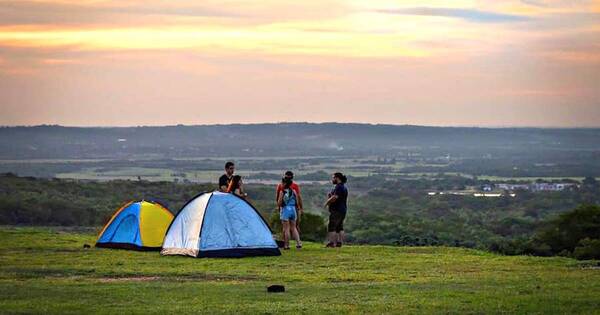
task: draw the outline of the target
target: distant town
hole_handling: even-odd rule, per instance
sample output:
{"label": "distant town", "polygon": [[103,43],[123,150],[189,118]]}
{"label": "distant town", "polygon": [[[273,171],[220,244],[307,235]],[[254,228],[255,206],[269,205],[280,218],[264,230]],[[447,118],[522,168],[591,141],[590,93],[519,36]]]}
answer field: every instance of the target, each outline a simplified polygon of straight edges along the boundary
{"label": "distant town", "polygon": [[574,189],[579,188],[579,185],[575,183],[550,183],[545,182],[541,183],[521,184],[515,184],[501,183],[489,185],[483,185],[481,188],[482,191],[493,191],[494,188],[506,191],[510,191],[527,190],[536,192],[539,191],[562,191],[568,189]]}
{"label": "distant town", "polygon": [[554,192],[574,189],[578,189],[580,185],[576,183],[565,182],[560,183],[536,182],[534,183],[522,183],[518,184],[506,183],[485,184],[478,187],[468,187],[464,190],[436,191],[431,191],[427,193],[429,196],[442,195],[471,195],[477,197],[497,197],[506,196],[515,197],[518,191],[545,192]]}

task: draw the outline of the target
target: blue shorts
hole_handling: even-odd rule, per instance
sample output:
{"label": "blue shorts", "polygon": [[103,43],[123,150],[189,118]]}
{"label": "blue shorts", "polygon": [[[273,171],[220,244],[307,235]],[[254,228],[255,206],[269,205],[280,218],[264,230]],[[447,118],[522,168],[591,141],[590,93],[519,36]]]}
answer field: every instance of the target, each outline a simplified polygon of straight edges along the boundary
{"label": "blue shorts", "polygon": [[297,218],[296,211],[296,207],[294,206],[286,206],[288,207],[283,207],[280,211],[280,217],[281,221],[289,221],[294,220],[294,222]]}

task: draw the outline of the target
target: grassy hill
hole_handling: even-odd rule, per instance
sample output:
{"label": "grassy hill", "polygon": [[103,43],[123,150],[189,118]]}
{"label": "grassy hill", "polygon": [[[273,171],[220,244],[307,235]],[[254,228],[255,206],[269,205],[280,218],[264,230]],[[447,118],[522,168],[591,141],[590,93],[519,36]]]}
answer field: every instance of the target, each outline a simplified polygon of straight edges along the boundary
{"label": "grassy hill", "polygon": [[[578,262],[567,258],[507,257],[474,250],[440,247],[349,246],[339,249],[325,249],[319,244],[308,244],[304,249],[287,251],[280,257],[268,257],[237,259],[196,259],[185,257],[161,257],[158,253],[100,249],[84,249],[83,244],[94,244],[95,236],[92,231],[82,232],[56,229],[3,227],[0,233],[0,313],[212,313],[331,313],[335,312],[354,313],[600,313],[600,272],[597,262]],[[271,284],[285,284],[287,292],[282,294],[267,294],[265,287]]]}

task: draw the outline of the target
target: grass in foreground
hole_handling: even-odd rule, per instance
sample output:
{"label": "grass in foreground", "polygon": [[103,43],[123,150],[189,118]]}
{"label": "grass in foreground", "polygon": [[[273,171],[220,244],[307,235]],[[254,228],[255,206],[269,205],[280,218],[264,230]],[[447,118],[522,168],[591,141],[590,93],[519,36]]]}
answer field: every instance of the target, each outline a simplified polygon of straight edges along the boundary
{"label": "grass in foreground", "polygon": [[[264,257],[237,259],[197,259],[185,257],[161,257],[158,253],[102,249],[84,249],[83,244],[94,244],[95,234],[68,232],[53,229],[0,227],[0,313],[278,313],[289,312],[312,313],[540,313],[600,313],[600,271],[594,262],[578,262],[567,258],[507,257],[479,251],[457,248],[427,247],[349,246],[339,249],[325,249],[319,244],[308,244],[300,251],[285,251],[281,257]],[[265,287],[271,284],[283,284],[288,292],[281,294],[268,294]]]}

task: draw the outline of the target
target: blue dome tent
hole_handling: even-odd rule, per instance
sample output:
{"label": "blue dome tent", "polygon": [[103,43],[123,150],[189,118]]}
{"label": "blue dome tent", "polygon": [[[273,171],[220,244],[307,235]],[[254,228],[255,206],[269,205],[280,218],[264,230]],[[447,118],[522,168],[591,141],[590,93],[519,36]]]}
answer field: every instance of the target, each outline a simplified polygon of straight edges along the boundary
{"label": "blue dome tent", "polygon": [[194,257],[235,257],[258,256],[277,256],[281,254],[276,243],[273,238],[272,233],[267,223],[250,203],[234,194],[217,192],[199,194],[188,202],[177,215],[167,231],[161,253],[163,255],[186,255]]}

